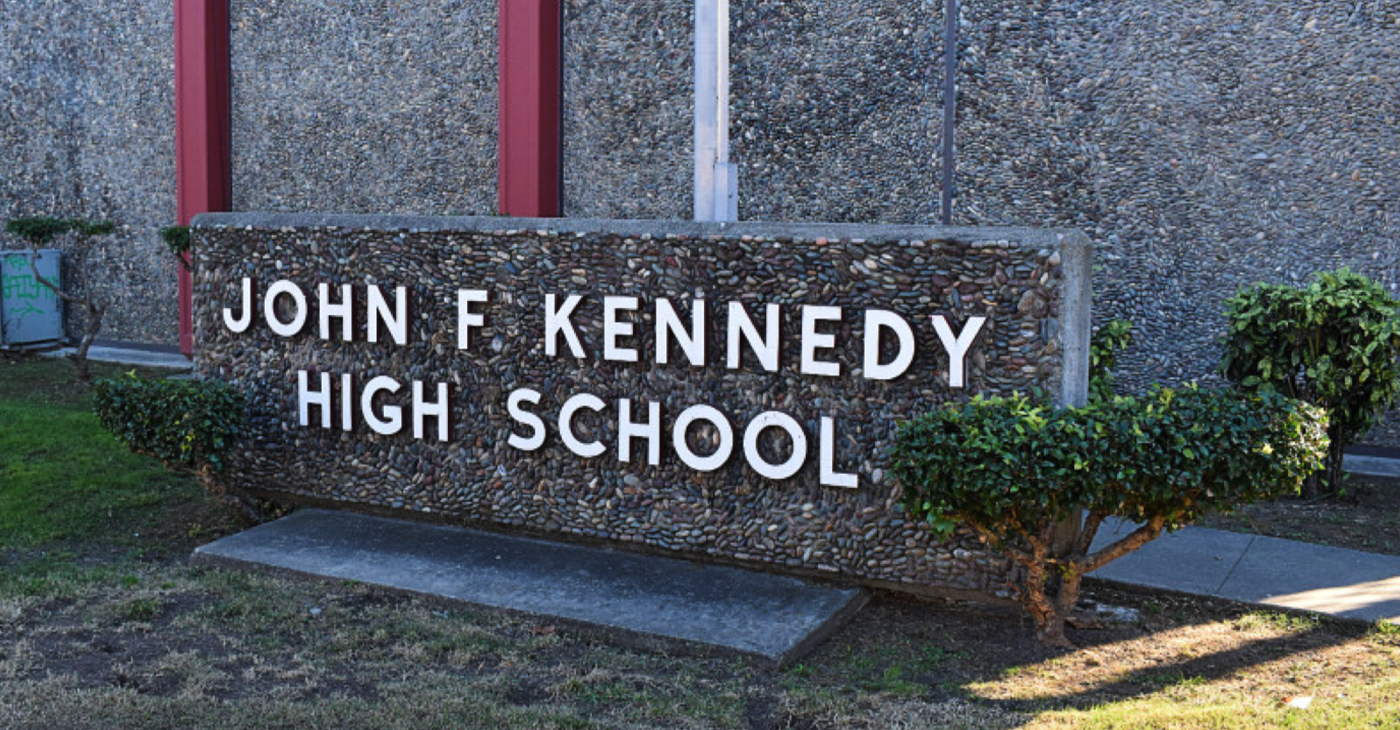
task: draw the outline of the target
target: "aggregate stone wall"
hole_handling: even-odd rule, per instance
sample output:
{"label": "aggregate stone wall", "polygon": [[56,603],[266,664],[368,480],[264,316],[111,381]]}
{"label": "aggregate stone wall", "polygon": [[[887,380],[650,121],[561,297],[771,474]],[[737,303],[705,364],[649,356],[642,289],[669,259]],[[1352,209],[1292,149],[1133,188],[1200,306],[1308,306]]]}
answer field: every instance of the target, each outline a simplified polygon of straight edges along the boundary
{"label": "aggregate stone wall", "polygon": [[496,207],[497,65],[497,3],[493,0],[440,0],[432,2],[330,2],[326,0],[230,0],[233,209],[345,213],[490,214]]}
{"label": "aggregate stone wall", "polygon": [[[1184,9],[1179,3],[1145,1],[1105,3],[1084,1],[967,3],[970,50],[961,130],[963,223],[1076,225],[1100,245],[1095,318],[1125,317],[1139,324],[1137,344],[1123,357],[1124,381],[1130,385],[1213,377],[1218,361],[1223,299],[1256,280],[1303,284],[1317,271],[1349,266],[1380,281],[1400,297],[1400,97],[1386,81],[1400,76],[1400,15],[1394,2],[1217,2]],[[1400,413],[1391,413],[1389,427],[1376,430],[1372,442],[1400,447]]]}
{"label": "aggregate stone wall", "polygon": [[[731,4],[731,158],[740,170],[739,216],[743,220],[930,223],[936,219],[939,114],[940,2],[891,0],[734,0]],[[565,0],[564,178],[565,215],[652,218],[689,217],[692,209],[693,3],[688,0],[646,0],[626,4],[604,0]]]}
{"label": "aggregate stone wall", "polygon": [[[1121,360],[1121,383],[1130,388],[1214,377],[1224,325],[1221,302],[1240,287],[1258,281],[1304,283],[1314,272],[1347,265],[1377,279],[1400,297],[1400,100],[1392,80],[1400,76],[1400,12],[1391,0],[1261,0],[1183,5],[1167,0],[993,0],[961,3],[955,224],[1065,226],[1082,229],[1101,247],[1095,279],[1096,322],[1122,316],[1138,324],[1136,344]],[[732,4],[732,157],[739,167],[740,219],[890,223],[929,222],[938,214],[942,2],[736,0]],[[592,215],[611,215],[611,204],[644,218],[688,211],[689,166],[677,171],[594,157],[566,161],[567,174],[579,180],[569,204]],[[663,159],[689,158],[692,130],[678,120],[659,130],[573,94],[565,102],[593,114],[589,124]],[[687,103],[689,80],[654,71],[644,53],[609,88],[611,97],[662,102],[675,114]],[[677,4],[654,24],[589,27],[615,58],[627,58],[628,39],[646,49],[662,36],[684,56],[691,31]],[[1400,448],[1400,411],[1370,441]],[[615,190],[668,192],[609,202]]]}
{"label": "aggregate stone wall", "polygon": [[[1400,94],[1400,14],[1392,0],[1208,2],[1185,9],[1169,0],[991,0],[962,3],[956,217],[961,225],[1076,226],[1099,245],[1096,320],[1125,316],[1139,324],[1137,343],[1121,360],[1125,387],[1214,377],[1223,298],[1254,280],[1304,283],[1314,271],[1350,264],[1400,294]],[[487,213],[495,208],[496,3],[468,0],[386,4],[232,0],[233,186],[236,210]],[[942,3],[935,0],[734,0],[732,4],[732,157],[740,169],[739,212],[744,219],[926,224],[937,216]],[[126,225],[71,276],[111,292],[108,337],[174,344],[176,337],[175,271],[156,234],[175,218],[170,3],[135,0],[79,4],[21,0],[0,5],[0,145],[0,216],[78,213]],[[565,0],[565,213],[578,217],[686,218],[690,208],[692,4],[683,0]],[[1371,442],[1400,448],[1400,413],[1393,413]]]}
{"label": "aggregate stone wall", "polygon": [[693,161],[693,0],[637,0],[631,3],[608,0],[563,0],[564,81],[563,88],[563,214],[572,217],[683,219],[691,216]]}
{"label": "aggregate stone wall", "polygon": [[[854,580],[1004,595],[1007,564],[966,536],[938,545],[924,526],[905,519],[883,459],[896,421],[975,393],[1003,393],[1038,386],[1073,401],[1087,386],[1089,244],[1080,234],[1018,229],[940,229],[919,227],[734,225],[622,221],[359,217],[216,214],[197,218],[196,327],[199,374],[231,381],[249,396],[250,426],[226,471],[235,486],[295,500],[333,503],[548,534],[569,535],[790,570],[832,572]],[[912,325],[917,353],[906,373],[888,381],[864,378],[865,310],[893,311]],[[675,424],[693,405],[716,408],[733,428],[734,453],[713,471],[688,466],[672,439]],[[764,332],[764,305],[780,305],[780,366],[770,373],[744,348],[741,368],[727,367],[728,303],[741,302]],[[432,402],[439,382],[452,387],[451,434],[441,441],[436,419],[425,419],[423,433],[374,433],[369,428],[392,404],[408,409],[409,380],[420,381]],[[704,365],[691,364],[673,341],[668,365],[657,364],[654,306],[667,297],[687,324],[698,299],[706,310]],[[406,342],[367,341],[369,286],[408,288]],[[806,454],[799,472],[776,481],[759,476],[742,444],[751,423],[769,411],[784,414],[805,434],[804,450],[774,428],[758,430],[757,454],[770,465]],[[931,318],[943,314],[957,332],[975,316],[988,318],[967,356],[967,388],[950,388],[950,362]],[[804,306],[841,306],[840,316],[812,330],[830,336],[816,358],[840,365],[837,377],[800,373]],[[634,421],[654,422],[647,404],[661,404],[661,455],[654,466],[647,460],[647,441],[634,439],[631,462],[619,459],[620,399],[630,399]],[[549,295],[584,297],[569,318],[585,352],[577,359],[561,338],[557,357],[545,350],[544,309]],[[607,296],[638,296],[620,345],[639,351],[636,363],[603,359]],[[317,289],[328,284],[332,304],[347,283],[356,302],[352,337],[322,339]],[[566,447],[557,419],[564,403],[584,392],[602,400],[574,419],[579,440],[604,444],[601,455],[585,458]],[[268,311],[262,295],[285,279],[307,296],[306,326],[292,335],[275,334],[266,317],[290,323],[297,308],[291,295],[278,295]],[[522,388],[537,391],[539,401],[523,406],[548,424],[539,450],[510,442],[533,432],[507,405]],[[679,428],[686,448],[704,457],[724,442],[714,425]],[[321,374],[330,376],[330,414],[309,404],[301,426],[301,388],[321,393]],[[396,379],[403,392],[371,397],[371,416],[363,413],[362,390],[378,376]],[[469,328],[458,307],[458,291],[489,291],[489,300],[468,310],[483,318]],[[245,278],[255,283],[250,325],[237,333],[225,320],[242,316]],[[822,461],[835,472],[855,475],[856,487],[823,486]],[[880,362],[895,361],[896,338],[885,336]],[[341,425],[348,392],[352,429]]]}
{"label": "aggregate stone wall", "polygon": [[[1400,101],[1381,81],[1400,74],[1400,18],[1392,2],[1212,3],[1186,12],[1167,2],[1056,2],[1043,7],[1020,3],[969,3],[964,27],[969,36],[960,138],[961,223],[1068,225],[1083,227],[1100,246],[1096,320],[1125,316],[1138,324],[1137,343],[1123,358],[1124,382],[1131,386],[1214,377],[1224,325],[1221,301],[1241,287],[1257,281],[1303,284],[1316,272],[1348,265],[1382,282],[1396,296],[1400,296]],[[1393,411],[1368,441],[1400,448],[1400,412]]]}
{"label": "aggregate stone wall", "polygon": [[937,220],[938,178],[940,164],[941,2],[898,0],[744,0],[732,4],[732,158],[739,167],[739,218],[750,220],[810,220],[897,223],[931,223]]}
{"label": "aggregate stone wall", "polygon": [[[161,228],[175,223],[172,4],[167,0],[125,0],[92,4],[52,0],[8,0],[0,5],[0,162],[0,220],[43,215],[113,220],[120,230],[91,244],[69,237],[54,243],[68,253],[64,275],[75,289],[111,303],[100,335],[105,338],[174,344],[179,334],[176,292],[177,264],[157,235]],[[21,247],[21,242],[0,233],[0,251]]]}

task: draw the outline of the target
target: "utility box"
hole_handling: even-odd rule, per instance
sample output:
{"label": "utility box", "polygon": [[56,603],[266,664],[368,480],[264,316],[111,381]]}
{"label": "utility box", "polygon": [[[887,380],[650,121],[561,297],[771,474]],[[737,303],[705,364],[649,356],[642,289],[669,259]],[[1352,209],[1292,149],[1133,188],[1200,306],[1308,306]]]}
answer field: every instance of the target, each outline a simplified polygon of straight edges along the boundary
{"label": "utility box", "polygon": [[[53,291],[39,282],[30,266],[29,253],[25,251],[0,251],[0,347],[11,349],[27,349],[59,344],[64,338],[62,302]],[[61,251],[54,249],[39,250],[36,262],[40,276],[61,287]]]}

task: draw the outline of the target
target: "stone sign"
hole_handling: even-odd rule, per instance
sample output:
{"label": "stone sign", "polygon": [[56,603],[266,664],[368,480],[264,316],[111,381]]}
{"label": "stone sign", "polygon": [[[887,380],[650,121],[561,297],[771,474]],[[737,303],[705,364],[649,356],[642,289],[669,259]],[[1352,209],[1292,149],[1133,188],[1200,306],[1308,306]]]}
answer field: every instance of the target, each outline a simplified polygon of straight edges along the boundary
{"label": "stone sign", "polygon": [[230,460],[230,485],[281,499],[426,516],[430,519],[600,539],[718,559],[837,574],[868,582],[1000,594],[1006,564],[966,537],[943,544],[903,515],[883,461],[897,421],[973,394],[1039,390],[1064,403],[1082,399],[1087,380],[1089,249],[1080,233],[1036,230],[517,219],[211,214],[196,219],[196,362],[199,374],[236,383],[250,398],[250,431]]}

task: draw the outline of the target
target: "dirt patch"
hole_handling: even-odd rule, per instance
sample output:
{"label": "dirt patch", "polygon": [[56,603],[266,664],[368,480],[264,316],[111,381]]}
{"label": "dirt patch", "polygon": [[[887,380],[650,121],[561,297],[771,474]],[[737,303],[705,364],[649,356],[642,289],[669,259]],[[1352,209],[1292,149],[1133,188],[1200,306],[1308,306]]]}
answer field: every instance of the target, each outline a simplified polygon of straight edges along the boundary
{"label": "dirt patch", "polygon": [[1210,517],[1200,522],[1201,526],[1238,532],[1263,535],[1370,552],[1400,555],[1400,479],[1353,476],[1346,486],[1347,493],[1340,497],[1311,500],[1288,498],[1248,505],[1229,515]]}

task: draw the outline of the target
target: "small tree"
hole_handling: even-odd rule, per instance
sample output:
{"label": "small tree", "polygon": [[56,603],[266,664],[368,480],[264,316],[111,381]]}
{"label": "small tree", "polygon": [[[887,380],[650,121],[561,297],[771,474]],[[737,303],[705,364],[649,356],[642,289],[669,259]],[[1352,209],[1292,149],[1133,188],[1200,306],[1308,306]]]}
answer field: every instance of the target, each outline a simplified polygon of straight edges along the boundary
{"label": "small tree", "polygon": [[185,270],[193,270],[188,257],[192,247],[192,237],[190,228],[186,226],[169,226],[161,229],[160,234],[163,241]]}
{"label": "small tree", "polygon": [[[1040,641],[1065,647],[1064,623],[1076,604],[1083,576],[1210,511],[1229,511],[1239,505],[1294,491],[1325,454],[1325,417],[1319,409],[1273,394],[1258,396],[1193,388],[1157,389],[1145,397],[1097,400],[1082,408],[1054,409],[1019,396],[974,400],[962,406],[932,412],[900,426],[890,456],[891,471],[902,486],[904,506],[913,517],[928,521],[936,534],[947,536],[960,527],[970,530],[1020,568],[1012,579],[1020,600],[1034,620]],[[1095,552],[1090,550],[1101,523],[1112,516],[1142,524],[1132,532]],[[1057,527],[1067,519],[1083,519],[1076,539],[1068,546],[1056,546]]]}
{"label": "small tree", "polygon": [[1343,455],[1345,448],[1367,432],[1400,394],[1400,303],[1367,277],[1346,269],[1318,274],[1305,289],[1259,283],[1241,291],[1225,302],[1229,325],[1221,368],[1223,375],[1248,392],[1278,392],[1322,407],[1328,413],[1330,445],[1324,472],[1310,477],[1303,491],[1308,497],[1338,493],[1343,481]]}
{"label": "small tree", "polygon": [[71,357],[75,365],[75,379],[80,383],[89,383],[90,377],[87,354],[101,328],[107,305],[94,298],[91,293],[80,297],[56,284],[40,274],[37,263],[39,248],[65,233],[74,232],[88,238],[110,234],[116,229],[112,222],[91,222],[79,219],[62,219],[47,217],[32,217],[9,220],[6,225],[6,231],[25,241],[28,247],[30,267],[36,281],[54,292],[57,297],[69,305],[83,308],[86,314],[84,330]]}

